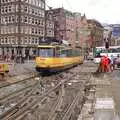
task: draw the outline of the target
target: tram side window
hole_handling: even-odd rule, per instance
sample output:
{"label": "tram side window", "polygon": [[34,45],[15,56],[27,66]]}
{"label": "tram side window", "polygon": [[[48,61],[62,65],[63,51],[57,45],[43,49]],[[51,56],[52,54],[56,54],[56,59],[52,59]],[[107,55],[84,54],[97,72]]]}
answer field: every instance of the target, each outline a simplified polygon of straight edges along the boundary
{"label": "tram side window", "polygon": [[60,56],[61,57],[66,57],[67,56],[66,51],[67,50],[62,50]]}
{"label": "tram side window", "polygon": [[60,51],[56,51],[56,57],[60,57],[61,56],[61,52]]}
{"label": "tram side window", "polygon": [[66,51],[67,53],[67,57],[72,57],[72,50],[71,49]]}
{"label": "tram side window", "polygon": [[54,57],[54,49],[52,48],[40,48],[39,51],[39,56],[44,57]]}
{"label": "tram side window", "polygon": [[72,53],[74,57],[78,56],[78,52],[75,50],[74,49]]}
{"label": "tram side window", "polygon": [[80,56],[80,54],[78,50],[74,51],[76,52],[76,56]]}

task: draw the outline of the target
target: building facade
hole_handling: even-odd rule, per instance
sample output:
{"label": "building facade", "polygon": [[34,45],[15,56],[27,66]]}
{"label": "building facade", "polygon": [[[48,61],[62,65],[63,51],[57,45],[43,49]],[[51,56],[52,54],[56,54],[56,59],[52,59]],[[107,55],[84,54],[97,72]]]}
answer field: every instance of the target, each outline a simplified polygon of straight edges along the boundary
{"label": "building facade", "polygon": [[44,25],[45,11],[45,0],[0,0],[0,10],[1,8],[0,15],[0,42],[2,51],[1,53],[5,55],[5,54],[9,53],[11,55],[16,54],[20,54],[26,56],[34,54],[36,54],[36,47],[39,43],[39,40],[43,39],[44,33],[45,23]]}
{"label": "building facade", "polygon": [[104,46],[107,41],[111,47],[112,43],[112,38],[111,40],[112,36],[112,27],[108,26],[110,25],[105,25],[104,28],[104,32],[103,36],[104,40],[103,39],[103,44]]}
{"label": "building facade", "polygon": [[79,40],[77,44],[75,45],[78,46],[84,51],[84,53],[88,52],[87,53],[90,51],[93,51],[93,47],[94,48],[98,46],[102,46],[103,42],[103,33],[104,29],[103,27],[98,21],[90,19],[87,19],[85,13],[82,17],[81,15],[81,19],[78,32],[79,32]]}
{"label": "building facade", "polygon": [[89,37],[88,38],[89,34],[88,25],[86,15],[85,17],[85,13],[82,17],[81,15],[81,19],[79,25],[79,34],[80,38],[78,46],[79,44],[80,48],[85,50],[86,49],[89,47],[88,39]]}
{"label": "building facade", "polygon": [[76,36],[75,41],[75,46],[79,48],[81,48],[81,44],[80,40],[81,34],[80,36],[81,24],[81,13],[75,12],[77,13],[72,13],[74,14],[75,22],[75,31],[76,33],[75,38]]}
{"label": "building facade", "polygon": [[102,24],[97,21],[92,19],[87,20],[88,22],[88,28],[89,28],[91,32],[90,33],[90,37],[91,39],[89,40],[92,40],[91,48],[92,47],[102,46],[103,45],[103,41],[104,37],[103,38],[104,32],[104,27],[101,25]]}
{"label": "building facade", "polygon": [[54,36],[54,22],[53,13],[50,11],[45,11],[45,20],[46,18],[45,25],[46,23],[45,30],[45,39],[49,40],[50,41],[54,40],[55,39]]}
{"label": "building facade", "polygon": [[74,15],[73,13],[69,11],[64,9],[65,8],[59,8],[55,9],[49,10],[50,11],[53,13],[54,19],[54,23],[55,21],[54,26],[54,38],[59,41],[64,40],[68,41],[70,45],[71,44],[74,48],[75,46],[75,37],[76,33],[75,28],[75,22]]}

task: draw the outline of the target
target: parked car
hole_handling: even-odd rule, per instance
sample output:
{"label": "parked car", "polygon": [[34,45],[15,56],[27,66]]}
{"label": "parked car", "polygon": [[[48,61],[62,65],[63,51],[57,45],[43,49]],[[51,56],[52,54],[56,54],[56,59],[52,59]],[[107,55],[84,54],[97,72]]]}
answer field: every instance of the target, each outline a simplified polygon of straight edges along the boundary
{"label": "parked car", "polygon": [[87,57],[88,60],[93,60],[94,59],[93,52],[90,52]]}
{"label": "parked car", "polygon": [[120,57],[119,57],[115,59],[115,63],[119,69],[120,67]]}
{"label": "parked car", "polygon": [[93,63],[99,64],[101,60],[101,57],[100,52],[99,54],[95,54],[97,55],[95,56],[93,61],[95,62]]}

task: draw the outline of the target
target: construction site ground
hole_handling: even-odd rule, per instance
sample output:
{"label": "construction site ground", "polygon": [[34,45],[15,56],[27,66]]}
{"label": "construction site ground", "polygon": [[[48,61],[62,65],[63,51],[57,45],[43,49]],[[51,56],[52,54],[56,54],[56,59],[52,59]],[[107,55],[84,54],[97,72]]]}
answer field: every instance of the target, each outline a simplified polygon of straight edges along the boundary
{"label": "construction site ground", "polygon": [[[78,120],[120,120],[120,69],[117,69],[112,72],[106,73],[96,73],[98,65],[90,61],[86,61],[83,65],[84,65],[83,69],[81,66],[83,72],[90,73],[92,74],[91,81],[89,85],[93,86],[91,90],[90,89],[90,93],[87,97],[85,104],[84,104],[82,109],[78,118]],[[19,64],[11,65],[10,67],[11,70],[8,77],[6,81],[1,81],[0,83],[0,87],[4,86],[3,83],[10,83],[19,80],[17,81],[33,76],[35,72],[34,66],[34,62],[28,62],[24,64]],[[90,69],[85,69],[88,67]],[[25,72],[25,76],[24,74]]]}

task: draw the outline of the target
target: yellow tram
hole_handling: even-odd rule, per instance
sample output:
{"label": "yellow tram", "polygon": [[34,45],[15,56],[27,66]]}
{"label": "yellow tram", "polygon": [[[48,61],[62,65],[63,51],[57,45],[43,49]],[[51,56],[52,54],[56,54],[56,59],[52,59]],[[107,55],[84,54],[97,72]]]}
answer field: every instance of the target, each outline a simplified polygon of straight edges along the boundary
{"label": "yellow tram", "polygon": [[36,66],[36,70],[40,72],[54,72],[70,68],[79,64],[82,64],[83,62],[83,57],[80,52],[76,49],[72,49],[71,47],[63,45],[49,44],[51,45],[39,45],[38,48],[38,56],[36,58],[35,62]]}

